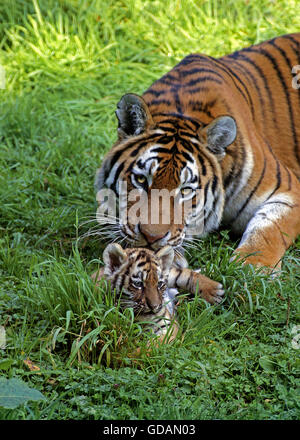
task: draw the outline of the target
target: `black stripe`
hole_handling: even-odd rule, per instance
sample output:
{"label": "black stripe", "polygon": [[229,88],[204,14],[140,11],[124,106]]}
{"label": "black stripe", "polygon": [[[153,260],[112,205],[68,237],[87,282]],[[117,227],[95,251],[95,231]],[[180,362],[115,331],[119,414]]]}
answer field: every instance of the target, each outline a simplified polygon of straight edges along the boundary
{"label": "black stripe", "polygon": [[200,74],[205,73],[210,73],[217,76],[218,77],[223,81],[224,81],[224,76],[212,69],[205,68],[201,67],[196,67],[198,68],[193,68],[189,70],[183,70],[182,72],[182,76],[184,77],[192,75],[196,73]]}
{"label": "black stripe", "polygon": [[204,161],[203,157],[202,157],[199,152],[198,156],[197,156],[199,161],[201,165],[202,171],[202,175],[205,176],[206,176],[207,172],[207,171]]}
{"label": "black stripe", "polygon": [[[224,64],[222,60],[220,58],[219,60],[215,60],[213,61],[217,62],[220,68],[223,67],[222,70],[228,74],[229,71],[229,77],[230,75],[232,76],[238,80],[243,87],[246,92],[247,96],[246,98],[246,96],[239,86],[234,82],[236,87],[242,95],[247,103],[248,104],[250,104],[252,114],[254,114],[254,108],[252,99],[247,87],[246,86],[245,84],[239,77],[231,68]],[[248,96],[248,100],[247,98]]]}
{"label": "black stripe", "polygon": [[201,87],[196,87],[188,89],[188,93],[191,95],[202,93],[207,93],[211,91],[211,87],[205,86],[199,86]]}
{"label": "black stripe", "polygon": [[[184,151],[180,151],[180,153],[187,161],[191,162],[192,160],[189,154]],[[192,175],[193,175],[192,170],[188,167],[189,168]]]}
{"label": "black stripe", "polygon": [[192,143],[183,138],[178,138],[180,139],[177,139],[182,145],[185,149],[191,153],[194,153],[194,146],[190,144]]}
{"label": "black stripe", "polygon": [[147,90],[143,93],[143,96],[148,94],[151,95],[152,95],[158,98],[160,96],[168,92],[168,89],[160,90],[155,90],[151,88]]}
{"label": "black stripe", "polygon": [[[224,179],[224,186],[225,192],[228,185],[232,182],[233,178],[233,173],[234,165],[233,167],[234,161],[233,163],[232,161],[230,170],[227,170],[227,175]],[[226,193],[226,196],[227,200],[230,196],[229,194],[228,197]]]}
{"label": "black stripe", "polygon": [[116,151],[111,158],[109,164],[109,169],[107,175],[106,174],[105,179],[108,177],[113,167],[123,153],[129,148],[134,146],[135,145],[130,145],[129,147],[127,143],[124,147]]}
{"label": "black stripe", "polygon": [[201,60],[205,59],[205,61],[208,61],[207,57],[203,56],[199,54],[191,54],[187,56],[182,60],[178,63],[176,67],[177,67],[190,64],[194,62],[197,62]]}
{"label": "black stripe", "polygon": [[160,160],[159,159],[157,156],[153,156],[148,158],[143,162],[140,160],[136,163],[138,167],[139,166],[142,170],[143,169],[145,165],[146,165],[148,161],[156,160]]}
{"label": "black stripe", "polygon": [[272,192],[269,196],[267,200],[271,198],[274,193],[280,188],[281,184],[281,174],[279,161],[276,158],[276,168],[277,166],[276,175],[277,182],[275,187]]}
{"label": "black stripe", "polygon": [[[270,108],[273,109],[274,107],[274,103],[272,94],[266,77],[265,76],[263,71],[259,65],[257,65],[255,61],[245,55],[244,51],[247,51],[243,49],[243,53],[239,52],[237,52],[233,54],[228,55],[228,57],[236,59],[240,59],[245,62],[249,64],[258,72],[259,76],[263,81],[269,100],[270,104]],[[277,127],[276,115],[273,111],[272,114],[273,122]]]}
{"label": "black stripe", "polygon": [[177,82],[178,82],[178,80],[177,76],[172,75],[170,72],[166,74],[161,78],[156,81],[156,83],[160,83],[172,86]]}
{"label": "black stripe", "polygon": [[125,172],[127,173],[127,174],[131,172],[133,167],[136,162],[136,158],[134,158],[127,168]]}
{"label": "black stripe", "polygon": [[172,154],[172,153],[171,149],[169,149],[162,147],[157,147],[153,149],[152,148],[151,152],[160,153]]}
{"label": "black stripe", "polygon": [[220,198],[219,195],[218,196],[214,198],[214,201],[212,207],[209,211],[205,213],[204,220],[205,225],[207,225],[212,215],[215,215],[217,219],[217,216],[215,210],[216,206]]}
{"label": "black stripe", "polygon": [[208,181],[205,186],[204,189],[204,206],[206,206],[207,199],[207,195],[210,182],[211,181]]}
{"label": "black stripe", "polygon": [[121,162],[116,171],[114,178],[114,180],[112,185],[112,189],[116,192],[117,192],[116,190],[116,186],[118,179],[119,176],[124,167],[125,163],[123,162]]}
{"label": "black stripe", "polygon": [[148,102],[148,106],[150,107],[153,106],[157,106],[163,104],[170,106],[171,106],[171,101],[167,99],[155,99],[153,100]]}
{"label": "black stripe", "polygon": [[281,184],[281,172],[280,167],[281,167],[279,162],[272,149],[270,145],[267,141],[265,141],[268,148],[272,156],[276,163],[276,175],[277,183],[274,189],[268,198],[268,199],[280,188]]}
{"label": "black stripe", "polygon": [[258,181],[254,188],[252,190],[242,206],[238,212],[236,216],[236,220],[248,204],[253,196],[257,190],[262,181],[265,174],[266,166],[266,159],[264,156],[264,164],[262,172]]}
{"label": "black stripe", "polygon": [[[273,67],[277,75],[282,87],[285,96],[286,102],[288,109],[292,134],[294,143],[294,151],[298,161],[300,162],[300,156],[298,150],[298,143],[296,131],[294,118],[293,111],[291,104],[290,96],[284,78],[277,62],[275,58],[266,50],[260,48],[259,53],[265,56],[269,60]],[[280,51],[281,49],[276,46],[273,41],[269,42]],[[290,64],[286,61],[288,66],[290,67]]]}
{"label": "black stripe", "polygon": [[184,136],[188,137],[188,139],[189,141],[191,137],[194,136],[194,133],[189,132],[184,130],[185,129],[180,129],[180,136]]}
{"label": "black stripe", "polygon": [[[296,44],[297,48],[299,48],[300,44],[300,40],[295,39],[292,35],[288,34],[289,35],[285,35],[280,38],[282,38],[286,39]],[[298,52],[298,55],[300,61],[300,52]]]}
{"label": "black stripe", "polygon": [[147,136],[146,140],[137,141],[134,138],[126,143],[126,144],[117,150],[112,156],[109,163],[109,168],[108,173],[105,178],[107,178],[111,171],[111,170],[120,157],[124,152],[133,148],[136,147],[131,153],[131,156],[135,156],[139,150],[141,148],[147,145],[150,141],[158,139],[163,135],[155,133],[154,134]]}
{"label": "black stripe", "polygon": [[183,111],[180,100],[179,94],[177,90],[176,90],[174,94],[176,109],[180,114],[184,112]]}
{"label": "black stripe", "polygon": [[226,150],[226,154],[232,157],[233,161],[230,170],[227,171],[227,174],[224,180],[224,187],[226,191],[230,183],[234,182],[230,194],[227,190],[226,195],[226,201],[228,201],[239,185],[240,181],[244,168],[246,157],[246,151],[243,139],[239,133],[237,141],[240,146],[239,152],[241,153],[238,157],[235,151],[230,151],[230,147]]}
{"label": "black stripe", "polygon": [[181,271],[177,269],[176,269],[178,273],[174,281],[174,287],[179,287],[177,284],[177,282],[181,274]]}
{"label": "black stripe", "polygon": [[224,83],[223,79],[222,81],[218,79],[211,76],[205,76],[203,77],[197,78],[186,83],[184,83],[184,87],[193,87],[193,86],[198,84],[198,83],[210,81],[218,84],[222,84]]}
{"label": "black stripe", "polygon": [[218,179],[216,175],[214,175],[212,185],[212,192],[214,196],[214,194],[217,186],[218,180]]}
{"label": "black stripe", "polygon": [[[194,131],[196,131],[204,125],[204,124],[200,122],[189,116],[174,112],[167,112],[169,113],[162,112],[152,113],[153,118],[155,116],[163,116],[168,117],[168,119],[161,121],[158,125],[159,129],[160,128],[161,124],[168,123],[172,124],[172,125],[182,121],[183,119],[186,123],[190,123],[194,125],[195,126],[190,128]],[[172,117],[177,119],[169,119],[172,118]]]}
{"label": "black stripe", "polygon": [[135,145],[137,145],[137,149],[136,147],[135,149],[131,151],[130,156],[131,157],[135,157],[139,151],[140,150],[147,146],[148,146],[150,139],[147,138],[147,139],[136,143]]}
{"label": "black stripe", "polygon": [[174,138],[170,136],[164,136],[157,140],[158,145],[159,144],[163,144],[164,145],[174,142]]}
{"label": "black stripe", "polygon": [[247,77],[249,81],[251,81],[253,85],[256,90],[261,106],[261,107],[265,107],[265,103],[259,86],[255,76],[250,72],[252,71],[247,70],[243,64],[241,64],[239,60],[235,58],[228,59],[224,58],[223,61],[227,61],[231,63],[235,63],[235,69],[236,69]]}
{"label": "black stripe", "polygon": [[286,166],[285,168],[287,172],[288,178],[288,189],[290,192],[291,188],[291,175],[289,170]]}
{"label": "black stripe", "polygon": [[190,99],[188,103],[189,107],[194,111],[198,111],[206,114],[208,117],[213,119],[214,117],[210,111],[208,109],[209,106],[207,104],[197,100]]}
{"label": "black stripe", "polygon": [[[292,118],[293,133],[295,133],[294,142],[294,151],[298,161],[300,164],[300,154],[298,141],[297,136],[295,130],[295,125],[296,125],[294,117],[294,113],[291,105],[290,94],[289,97],[289,106],[291,110],[290,114]],[[293,64],[288,57],[283,49],[276,45],[276,39],[274,42],[273,40],[269,42],[269,43],[280,52],[286,63],[290,71],[291,71],[292,66]],[[298,93],[298,98],[300,104],[300,93]]]}

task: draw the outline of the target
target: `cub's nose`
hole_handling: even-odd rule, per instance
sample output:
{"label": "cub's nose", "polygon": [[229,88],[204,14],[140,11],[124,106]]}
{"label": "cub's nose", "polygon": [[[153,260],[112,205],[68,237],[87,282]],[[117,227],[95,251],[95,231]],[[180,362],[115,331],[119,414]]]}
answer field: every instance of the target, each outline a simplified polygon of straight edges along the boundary
{"label": "cub's nose", "polygon": [[152,312],[155,313],[159,312],[162,307],[162,304],[151,304],[151,303],[147,301],[147,305]]}

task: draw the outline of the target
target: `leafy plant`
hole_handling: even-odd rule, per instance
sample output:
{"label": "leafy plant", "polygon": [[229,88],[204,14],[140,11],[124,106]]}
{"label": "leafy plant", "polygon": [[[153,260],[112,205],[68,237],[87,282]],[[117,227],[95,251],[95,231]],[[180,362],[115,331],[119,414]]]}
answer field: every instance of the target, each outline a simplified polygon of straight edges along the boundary
{"label": "leafy plant", "polygon": [[20,405],[33,400],[33,401],[42,400],[46,398],[37,390],[33,389],[29,387],[22,381],[18,379],[14,378],[8,379],[0,378],[0,406],[9,409],[14,409]]}

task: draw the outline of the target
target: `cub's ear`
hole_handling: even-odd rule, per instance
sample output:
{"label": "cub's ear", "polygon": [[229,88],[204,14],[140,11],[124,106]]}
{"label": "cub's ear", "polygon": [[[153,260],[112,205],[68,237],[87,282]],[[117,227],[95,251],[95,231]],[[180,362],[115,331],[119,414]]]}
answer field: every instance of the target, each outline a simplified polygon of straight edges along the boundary
{"label": "cub's ear", "polygon": [[221,116],[217,118],[206,127],[205,127],[203,131],[206,136],[207,148],[213,153],[221,158],[225,157],[225,150],[229,145],[233,143],[236,137],[237,131],[236,122],[232,117],[228,116]]}
{"label": "cub's ear", "polygon": [[164,247],[155,252],[156,256],[160,261],[160,262],[163,272],[165,272],[169,271],[173,263],[174,257],[174,251],[172,247],[170,246],[164,246]]}
{"label": "cub's ear", "polygon": [[117,105],[116,115],[118,119],[119,124],[118,129],[119,138],[138,135],[142,133],[153,125],[153,121],[148,107],[143,98],[135,94],[125,94],[121,99]]}
{"label": "cub's ear", "polygon": [[108,245],[105,249],[103,253],[103,261],[105,265],[104,270],[105,275],[109,276],[113,275],[114,272],[119,269],[122,264],[126,261],[127,257],[126,253],[120,245],[115,243],[113,243]]}

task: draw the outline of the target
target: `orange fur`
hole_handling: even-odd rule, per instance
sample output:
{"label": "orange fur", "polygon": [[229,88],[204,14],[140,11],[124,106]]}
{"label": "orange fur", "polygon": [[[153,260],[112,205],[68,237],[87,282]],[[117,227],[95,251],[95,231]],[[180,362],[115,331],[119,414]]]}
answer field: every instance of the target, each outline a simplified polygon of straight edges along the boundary
{"label": "orange fur", "polygon": [[[106,185],[112,189],[120,179],[126,180],[129,190],[139,186],[131,178],[137,167],[145,167],[151,151],[151,160],[158,165],[155,171],[147,170],[149,185],[145,188],[150,196],[150,189],[180,189],[185,183],[180,172],[189,164],[198,180],[198,185],[205,193],[204,225],[203,234],[210,232],[224,223],[243,238],[235,253],[246,257],[246,262],[264,266],[279,268],[283,254],[300,232],[300,90],[292,87],[293,76],[292,67],[299,64],[300,34],[292,34],[279,37],[216,59],[205,55],[193,54],[186,57],[168,73],[158,80],[140,97],[136,95],[126,95],[119,103],[117,113],[119,121],[119,139],[105,159],[97,175],[96,184],[97,190]],[[123,233],[137,246],[149,246],[156,248],[169,244],[175,247],[184,244],[187,217],[176,223],[172,217],[167,225],[160,220],[158,224],[151,224],[151,209],[148,211],[148,222],[137,229],[129,222]],[[231,139],[226,142],[222,137],[233,123],[221,117],[228,115],[236,124],[236,137],[233,128]],[[147,203],[151,205],[151,195]]]}

